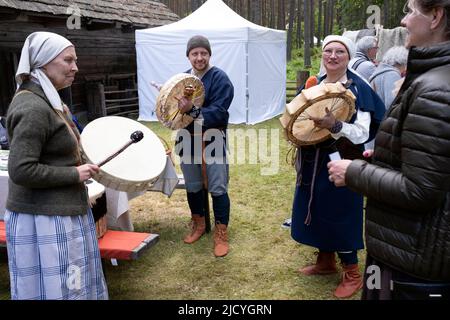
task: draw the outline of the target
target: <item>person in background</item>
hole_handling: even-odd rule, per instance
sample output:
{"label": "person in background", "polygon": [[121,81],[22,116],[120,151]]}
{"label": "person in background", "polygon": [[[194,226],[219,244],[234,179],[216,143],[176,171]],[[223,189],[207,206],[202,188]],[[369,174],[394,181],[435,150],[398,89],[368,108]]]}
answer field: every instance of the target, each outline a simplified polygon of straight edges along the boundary
{"label": "person in background", "polygon": [[376,37],[372,36],[366,36],[358,40],[356,44],[356,53],[354,58],[350,60],[349,64],[350,68],[354,70],[367,81],[369,81],[369,79],[375,71],[376,67],[376,58],[378,50],[378,42]]}
{"label": "person in background", "polygon": [[336,120],[330,111],[324,118],[312,118],[316,127],[328,130],[331,135],[328,140],[312,146],[298,147],[295,165],[297,173],[297,180],[292,213],[291,235],[295,241],[317,248],[318,252],[316,263],[302,268],[298,271],[305,275],[321,275],[337,273],[336,258],[337,253],[343,265],[341,282],[333,293],[338,298],[350,297],[361,289],[363,279],[359,270],[357,251],[364,248],[362,228],[363,224],[363,197],[348,189],[337,188],[328,180],[327,163],[330,159],[330,154],[340,151],[342,157],[352,157],[363,153],[363,144],[374,136],[383,117],[385,109],[384,104],[367,83],[348,68],[349,59],[355,55],[355,47],[351,40],[342,36],[331,35],[324,39],[322,50],[322,62],[326,71],[325,75],[316,80],[310,79],[307,83],[308,88],[321,83],[351,82],[349,88],[356,97],[356,112],[348,124]]}
{"label": "person in background", "polygon": [[393,299],[450,299],[450,106],[450,0],[408,0],[402,24],[408,31],[406,46],[409,50],[408,65],[405,81],[381,125],[375,140],[375,148],[371,164],[360,160],[342,160],[329,163],[330,179],[338,186],[344,186],[367,197],[365,232],[367,245],[366,278],[362,299],[378,300]]}
{"label": "person in background", "polygon": [[390,49],[386,52],[381,62],[376,69],[374,73],[370,78],[369,81],[372,87],[377,93],[383,101],[387,109],[390,107],[395,97],[395,84],[404,77],[406,71],[408,55],[408,50],[402,46],[398,46]]}
{"label": "person in background", "polygon": [[0,116],[0,150],[7,150],[9,149],[9,145],[8,140],[6,126],[6,118]]}
{"label": "person in background", "polygon": [[[182,113],[188,114],[195,119],[186,129],[180,130],[177,140],[177,152],[181,158],[181,167],[185,180],[188,202],[191,212],[191,230],[184,239],[184,243],[191,244],[199,240],[206,230],[205,219],[205,201],[209,191],[212,196],[212,201],[215,220],[214,241],[214,253],[216,257],[222,257],[228,254],[229,249],[228,236],[228,228],[230,213],[230,201],[228,193],[229,170],[226,155],[226,132],[229,116],[228,110],[234,97],[234,87],[225,72],[219,68],[210,64],[210,60],[212,52],[209,41],[205,36],[197,35],[188,40],[186,54],[192,66],[187,72],[200,78],[205,88],[205,99],[202,108],[195,107],[191,100],[183,96],[179,101],[179,108]],[[209,156],[205,156],[205,149],[209,144],[207,137],[210,133],[212,141],[216,147],[215,152]],[[195,145],[204,146],[197,151]],[[203,190],[207,183],[207,191]]]}
{"label": "person in background", "polygon": [[71,115],[67,107],[63,104],[57,91],[71,85],[78,71],[76,54],[74,46],[69,40],[57,34],[46,32],[34,32],[26,38],[22,51],[16,77],[19,87],[8,109],[7,116],[7,127],[10,144],[8,167],[9,179],[9,191],[6,204],[5,223],[12,299],[109,299],[100,257],[94,220],[89,206],[87,190],[84,182],[100,170],[97,165],[82,164],[79,148],[79,135],[71,119]]}

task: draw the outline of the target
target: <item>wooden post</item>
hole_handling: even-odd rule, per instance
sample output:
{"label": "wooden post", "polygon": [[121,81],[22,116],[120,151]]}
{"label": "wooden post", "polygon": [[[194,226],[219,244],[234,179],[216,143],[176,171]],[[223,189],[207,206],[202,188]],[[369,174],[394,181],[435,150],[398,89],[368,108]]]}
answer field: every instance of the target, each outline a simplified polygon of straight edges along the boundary
{"label": "wooden post", "polygon": [[104,89],[104,85],[99,82],[92,82],[90,83],[86,83],[87,100],[88,108],[88,112],[87,116],[89,122],[96,119],[107,115],[106,111],[106,107]]}
{"label": "wooden post", "polygon": [[306,82],[310,75],[310,72],[308,71],[298,71],[297,74],[297,88],[300,88],[305,85]]}
{"label": "wooden post", "polygon": [[211,229],[211,217],[210,210],[209,199],[208,190],[204,188],[203,191],[204,195],[203,198],[204,202],[203,207],[204,205],[205,222],[205,231],[206,233],[210,233]]}
{"label": "wooden post", "polygon": [[72,104],[72,94],[71,87],[68,87],[63,89],[58,92],[62,101],[67,105],[72,113],[73,113]]}

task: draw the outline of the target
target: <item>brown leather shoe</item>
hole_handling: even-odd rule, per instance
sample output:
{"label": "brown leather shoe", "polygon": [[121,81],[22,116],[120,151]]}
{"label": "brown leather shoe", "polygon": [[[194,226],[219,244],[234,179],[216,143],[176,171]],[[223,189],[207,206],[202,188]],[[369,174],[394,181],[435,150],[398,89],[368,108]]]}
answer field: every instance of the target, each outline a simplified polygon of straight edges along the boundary
{"label": "brown leather shoe", "polygon": [[362,288],[363,284],[363,278],[359,271],[358,264],[354,264],[350,265],[343,265],[342,281],[336,289],[334,295],[338,298],[346,298],[350,297],[356,293],[356,292]]}
{"label": "brown leather shoe", "polygon": [[214,240],[214,253],[216,257],[221,257],[226,256],[229,250],[228,240],[227,229],[227,225],[218,223],[215,225]]}
{"label": "brown leather shoe", "polygon": [[338,271],[336,267],[335,252],[318,252],[316,264],[304,267],[297,271],[301,273],[307,275],[324,275],[337,273]]}
{"label": "brown leather shoe", "polygon": [[206,225],[205,224],[205,219],[204,215],[203,217],[197,214],[192,214],[191,223],[191,232],[184,238],[184,242],[188,244],[191,244],[195,242],[200,239],[203,234],[205,234]]}

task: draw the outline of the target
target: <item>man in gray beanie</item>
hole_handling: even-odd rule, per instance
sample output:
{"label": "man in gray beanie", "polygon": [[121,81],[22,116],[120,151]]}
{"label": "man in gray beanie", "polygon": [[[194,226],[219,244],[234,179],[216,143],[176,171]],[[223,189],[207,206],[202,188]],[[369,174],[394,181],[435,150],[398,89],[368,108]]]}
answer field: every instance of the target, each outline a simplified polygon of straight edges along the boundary
{"label": "man in gray beanie", "polygon": [[349,62],[349,66],[360,74],[364,79],[368,81],[375,71],[376,67],[375,61],[378,50],[378,41],[376,37],[372,36],[367,36],[360,39],[356,44],[356,54],[354,58]]}
{"label": "man in gray beanie", "polygon": [[210,57],[212,54],[211,47],[209,41],[206,37],[200,35],[196,35],[189,39],[188,44],[187,42],[186,56],[188,57],[191,50],[195,48],[202,48],[206,49],[209,53]]}
{"label": "man in gray beanie", "polygon": [[[184,239],[185,244],[191,244],[199,240],[206,230],[206,222],[205,218],[208,193],[211,193],[215,221],[214,240],[214,253],[216,257],[224,257],[229,251],[227,228],[230,214],[230,201],[228,193],[229,170],[226,157],[226,132],[229,116],[228,110],[234,97],[234,90],[233,85],[224,71],[217,67],[210,64],[211,48],[208,38],[198,35],[188,40],[186,54],[192,66],[187,72],[201,79],[205,90],[205,98],[202,106],[194,106],[192,100],[185,97],[180,98],[178,105],[180,112],[193,117],[194,121],[183,130],[179,130],[176,145],[176,151],[181,159],[181,168],[184,176],[188,202],[191,213],[191,229]],[[194,146],[203,146],[198,149]]]}

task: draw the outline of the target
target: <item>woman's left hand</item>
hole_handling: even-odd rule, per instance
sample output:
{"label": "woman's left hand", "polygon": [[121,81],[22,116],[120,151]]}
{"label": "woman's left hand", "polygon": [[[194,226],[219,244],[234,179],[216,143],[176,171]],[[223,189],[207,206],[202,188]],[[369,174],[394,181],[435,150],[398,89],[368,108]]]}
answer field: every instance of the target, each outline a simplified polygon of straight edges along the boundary
{"label": "woman's left hand", "polygon": [[345,181],[345,177],[348,166],[350,165],[352,161],[350,160],[339,160],[335,161],[332,161],[328,163],[329,180],[334,183],[337,187],[341,187],[346,185]]}
{"label": "woman's left hand", "polygon": [[324,128],[324,129],[328,129],[330,130],[335,125],[336,121],[336,119],[333,113],[327,108],[325,108],[326,114],[323,118],[311,117],[310,116],[310,120],[313,120],[314,122],[315,127]]}

